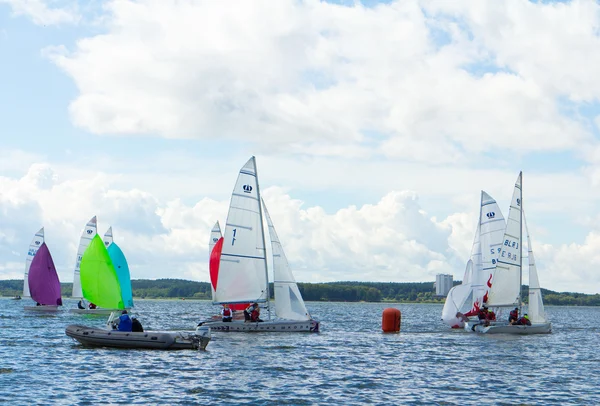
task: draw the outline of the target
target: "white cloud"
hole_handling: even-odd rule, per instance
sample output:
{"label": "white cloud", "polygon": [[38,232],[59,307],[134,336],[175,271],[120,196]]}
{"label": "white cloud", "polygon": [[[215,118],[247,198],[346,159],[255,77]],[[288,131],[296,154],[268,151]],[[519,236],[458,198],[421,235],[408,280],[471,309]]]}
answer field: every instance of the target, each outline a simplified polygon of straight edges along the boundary
{"label": "white cloud", "polygon": [[[48,25],[71,24],[77,23],[81,18],[77,11],[77,2],[69,2],[65,5],[56,7],[53,3],[57,3],[56,1],[40,0],[0,0],[0,3],[5,3],[12,7],[14,15],[23,15],[31,19],[36,25]],[[66,3],[61,1],[60,3]]]}
{"label": "white cloud", "polygon": [[[170,138],[239,139],[251,141],[264,151],[291,148],[298,153],[363,156],[377,153],[390,157],[443,164],[468,161],[479,152],[504,150],[513,155],[534,151],[577,149],[594,142],[584,125],[561,114],[558,97],[572,90],[574,100],[586,99],[583,83],[599,82],[589,76],[597,62],[586,55],[598,53],[593,30],[594,19],[577,20],[578,14],[586,10],[593,16],[599,6],[584,1],[558,7],[495,1],[504,5],[471,7],[469,0],[452,7],[432,1],[404,1],[367,8],[359,4],[349,7],[314,1],[253,2],[233,1],[229,4],[116,0],[107,3],[106,33],[80,40],[72,51],[51,52],[51,58],[74,79],[81,93],[70,106],[74,124],[96,133],[155,134]],[[570,26],[584,25],[566,39],[549,42],[544,35],[549,32],[555,39],[564,35],[549,28],[562,16]],[[587,63],[579,63],[576,75],[547,56],[563,52]],[[465,67],[484,63],[509,67],[514,74],[488,69],[486,74],[468,73]],[[510,23],[518,25],[513,37],[502,34]],[[441,47],[436,36],[439,31],[448,37],[448,43]],[[561,74],[574,80],[564,85]],[[449,13],[466,24],[449,18]],[[530,17],[536,24],[528,26]]]}

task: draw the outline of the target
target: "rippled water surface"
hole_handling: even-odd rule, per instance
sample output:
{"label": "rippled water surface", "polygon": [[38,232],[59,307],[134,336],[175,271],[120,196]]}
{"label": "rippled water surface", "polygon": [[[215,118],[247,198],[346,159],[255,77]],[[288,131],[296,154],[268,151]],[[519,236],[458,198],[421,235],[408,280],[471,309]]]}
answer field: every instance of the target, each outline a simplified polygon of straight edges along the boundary
{"label": "rippled water surface", "polygon": [[[85,348],[64,335],[65,326],[74,323],[100,326],[106,321],[104,317],[70,314],[66,310],[50,316],[22,310],[28,300],[15,301],[0,298],[0,404],[275,404],[279,405],[328,404],[507,404],[600,404],[600,352],[597,347],[600,321],[600,308],[547,307],[553,326],[553,334],[533,336],[486,336],[450,330],[440,321],[441,305],[341,303],[307,303],[312,314],[322,322],[322,332],[318,334],[253,333],[214,333],[206,351],[170,351],[103,349]],[[216,310],[208,301],[136,300],[136,311],[146,329],[193,330],[197,322]],[[381,334],[381,313],[388,306],[402,310],[402,330],[400,334]],[[65,307],[76,308],[76,301],[65,300]]]}

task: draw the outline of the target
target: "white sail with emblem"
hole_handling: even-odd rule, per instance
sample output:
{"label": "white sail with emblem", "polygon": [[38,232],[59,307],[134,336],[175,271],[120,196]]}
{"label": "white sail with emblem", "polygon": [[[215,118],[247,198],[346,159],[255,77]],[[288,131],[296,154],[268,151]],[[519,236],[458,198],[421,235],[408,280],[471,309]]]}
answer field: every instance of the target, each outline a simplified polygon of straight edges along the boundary
{"label": "white sail with emblem", "polygon": [[225,227],[224,238],[219,262],[218,279],[213,300],[214,304],[264,302],[268,300],[268,286],[264,231],[262,219],[262,210],[260,202],[260,193],[255,160],[252,156],[240,171],[232,195]]}
{"label": "white sail with emblem", "polygon": [[73,283],[72,298],[83,299],[83,295],[81,286],[80,275],[80,264],[84,253],[89,245],[91,241],[97,233],[97,220],[95,215],[86,225],[81,235],[78,248],[75,266],[74,271]]}
{"label": "white sail with emblem", "polygon": [[44,228],[42,227],[35,235],[30,244],[27,255],[24,276],[23,297],[30,297],[30,294],[28,278],[29,272],[31,265],[33,259],[41,245],[44,243]]}
{"label": "white sail with emblem", "polygon": [[522,192],[521,187],[522,173],[520,173],[515,185],[503,240],[498,253],[496,266],[492,282],[492,286],[489,292],[488,306],[508,306],[519,305],[519,300],[521,284],[522,218]]}

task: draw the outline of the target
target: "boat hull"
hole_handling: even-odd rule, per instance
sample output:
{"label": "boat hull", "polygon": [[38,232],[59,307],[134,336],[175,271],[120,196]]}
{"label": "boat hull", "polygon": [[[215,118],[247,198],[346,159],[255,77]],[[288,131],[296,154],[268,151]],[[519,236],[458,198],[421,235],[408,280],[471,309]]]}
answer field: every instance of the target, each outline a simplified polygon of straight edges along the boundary
{"label": "boat hull", "polygon": [[315,320],[298,321],[288,320],[276,320],[260,322],[253,322],[237,321],[235,320],[231,322],[213,321],[204,322],[199,325],[210,327],[211,331],[234,332],[283,332],[287,333],[294,332],[314,332],[318,333],[320,328],[320,322]]}
{"label": "boat hull", "polygon": [[113,311],[117,311],[121,312],[123,310],[121,309],[111,309],[97,308],[95,309],[70,309],[69,312],[72,313],[80,314],[97,315],[110,315]]}
{"label": "boat hull", "polygon": [[534,324],[530,326],[524,325],[495,324],[488,326],[477,324],[471,324],[467,323],[464,330],[485,334],[501,334],[522,335],[545,334],[551,333],[551,323],[546,323]]}
{"label": "boat hull", "polygon": [[41,306],[24,306],[24,310],[30,311],[47,312],[56,312],[60,310],[58,306],[47,305],[43,305]]}
{"label": "boat hull", "polygon": [[164,331],[124,332],[115,330],[111,330],[80,325],[68,325],[65,330],[66,335],[81,343],[82,345],[92,347],[106,347],[136,349],[148,349],[171,350],[194,349],[205,350],[210,340],[210,330],[206,329],[202,335],[191,332],[168,332]]}

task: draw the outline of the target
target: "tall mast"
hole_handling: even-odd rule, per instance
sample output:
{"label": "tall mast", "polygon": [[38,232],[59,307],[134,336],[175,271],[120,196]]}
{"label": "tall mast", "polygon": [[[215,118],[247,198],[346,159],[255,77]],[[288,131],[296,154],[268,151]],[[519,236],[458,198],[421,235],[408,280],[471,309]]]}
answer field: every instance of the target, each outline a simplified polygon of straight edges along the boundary
{"label": "tall mast", "polygon": [[522,239],[523,234],[522,229],[523,231],[523,183],[522,170],[519,175],[520,183],[520,213],[519,234],[520,232],[519,239],[519,266],[520,264],[519,295],[518,300],[519,314],[523,313],[522,312],[522,278],[523,274],[522,263],[522,256],[523,252],[522,245],[523,237]]}
{"label": "tall mast", "polygon": [[262,200],[260,194],[260,188],[258,179],[258,172],[255,157],[253,157],[255,166],[255,170],[257,187],[257,197],[259,205],[259,209],[260,223],[263,245],[264,253],[264,262],[266,281],[266,298],[268,315],[268,319],[271,320],[270,303],[269,301],[270,297],[269,280],[268,275],[267,258],[267,254],[265,236],[263,221],[262,204]]}

